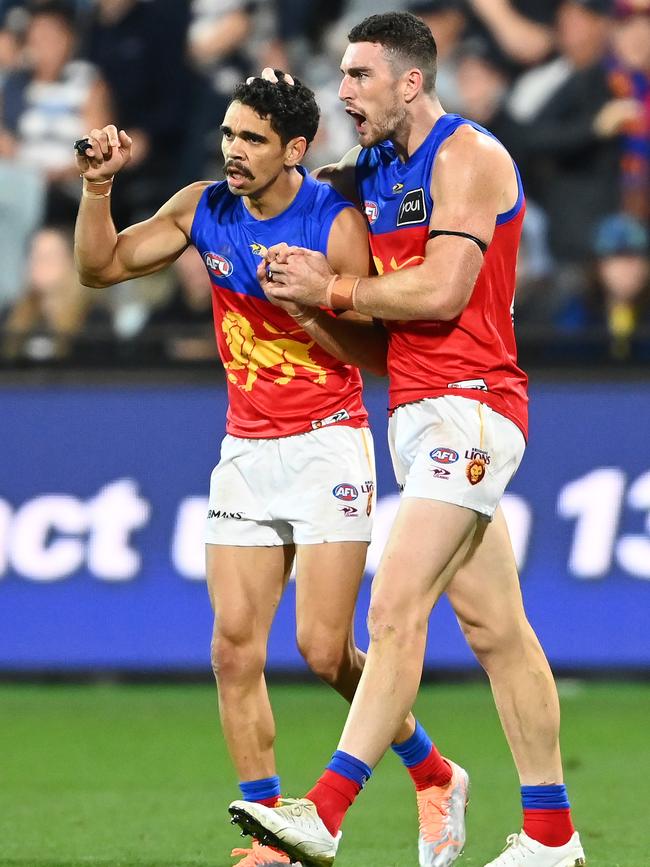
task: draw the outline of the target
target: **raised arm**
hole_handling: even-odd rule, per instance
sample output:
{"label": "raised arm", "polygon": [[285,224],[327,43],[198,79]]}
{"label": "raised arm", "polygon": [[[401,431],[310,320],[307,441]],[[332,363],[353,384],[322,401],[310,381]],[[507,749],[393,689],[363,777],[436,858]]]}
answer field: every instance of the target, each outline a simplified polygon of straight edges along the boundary
{"label": "raised arm", "polygon": [[[468,302],[483,262],[480,246],[466,237],[439,235],[428,241],[422,264],[374,277],[361,278],[354,291],[345,298],[337,291],[334,305],[349,307],[374,318],[393,320],[452,320],[460,314]],[[435,161],[431,185],[434,207],[430,222],[430,230],[466,233],[487,244],[491,241],[498,214],[512,207],[517,199],[517,182],[512,160],[503,147],[493,140],[469,127],[461,127],[441,148]],[[284,285],[275,289],[277,297],[306,304],[328,306],[328,291],[333,273],[325,259],[317,254],[304,252],[270,263],[275,282]],[[346,281],[349,290],[353,281]]]}
{"label": "raised arm", "polygon": [[554,47],[554,33],[551,27],[527,17],[516,9],[510,0],[469,0],[469,6],[477,16],[482,20],[504,52],[516,61],[523,64],[532,64],[541,62],[550,54]]}
{"label": "raised arm", "polygon": [[198,201],[208,182],[193,184],[176,193],[153,217],[117,233],[111,214],[110,197],[115,175],[130,161],[132,141],[126,132],[110,125],[100,130],[95,128],[88,137],[92,146],[83,156],[77,155],[77,165],[83,178],[83,189],[75,230],[75,258],[81,282],[86,286],[103,287],[161,270],[175,260],[188,245],[192,218]]}

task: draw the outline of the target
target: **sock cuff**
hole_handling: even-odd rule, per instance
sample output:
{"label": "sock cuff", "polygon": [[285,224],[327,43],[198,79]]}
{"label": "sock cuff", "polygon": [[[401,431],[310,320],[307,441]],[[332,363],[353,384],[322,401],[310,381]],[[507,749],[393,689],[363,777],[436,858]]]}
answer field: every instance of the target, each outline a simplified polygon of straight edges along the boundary
{"label": "sock cuff", "polygon": [[570,808],[570,803],[568,798],[565,784],[558,784],[556,785],[526,786],[521,786],[521,793],[522,805],[524,809],[541,810],[565,810]]}
{"label": "sock cuff", "polygon": [[399,756],[406,767],[412,767],[424,761],[429,755],[433,745],[431,740],[425,730],[420,723],[416,721],[416,727],[412,736],[402,743],[392,745],[393,751]]}
{"label": "sock cuff", "polygon": [[339,774],[356,783],[362,788],[372,775],[372,769],[361,760],[350,754],[343,751],[337,750],[333,755],[327,769]]}
{"label": "sock cuff", "polygon": [[279,797],[281,793],[280,779],[278,775],[253,781],[240,782],[239,786],[243,799],[247,801],[263,801]]}

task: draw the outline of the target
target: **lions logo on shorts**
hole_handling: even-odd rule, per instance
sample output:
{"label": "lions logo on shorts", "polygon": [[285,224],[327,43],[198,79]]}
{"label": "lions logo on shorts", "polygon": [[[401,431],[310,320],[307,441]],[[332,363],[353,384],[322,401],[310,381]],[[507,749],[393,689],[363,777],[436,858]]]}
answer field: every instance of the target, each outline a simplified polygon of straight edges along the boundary
{"label": "lions logo on shorts", "polygon": [[467,464],[466,473],[469,483],[473,486],[481,482],[485,475],[486,471],[486,461],[481,458],[474,458]]}

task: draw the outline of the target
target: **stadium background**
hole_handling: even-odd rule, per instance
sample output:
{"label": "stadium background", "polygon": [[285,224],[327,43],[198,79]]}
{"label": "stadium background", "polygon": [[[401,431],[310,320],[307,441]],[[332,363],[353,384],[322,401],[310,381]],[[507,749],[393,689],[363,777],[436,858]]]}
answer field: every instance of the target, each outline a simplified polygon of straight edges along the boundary
{"label": "stadium background", "polygon": [[[209,285],[191,252],[168,272],[98,293],[79,286],[69,251],[79,187],[68,144],[87,130],[90,118],[136,130],[137,163],[117,181],[114,208],[119,226],[147,216],[178,186],[200,177],[221,177],[217,128],[232,84],[267,64],[295,71],[316,90],[324,117],[308,165],[335,160],[353,141],[336,99],[337,67],[349,24],[384,8],[410,8],[430,23],[441,49],[439,88],[445,107],[475,118],[503,138],[521,166],[530,202],[518,277],[516,320],[522,360],[531,377],[531,441],[505,504],[519,563],[527,609],[561,678],[565,758],[579,824],[590,843],[591,864],[614,867],[646,865],[648,834],[639,832],[640,807],[647,795],[650,644],[647,613],[650,575],[650,385],[648,214],[650,206],[650,4],[643,0],[424,0],[414,3],[325,0],[79,0],[65,4],[0,0],[0,741],[8,745],[0,767],[0,866],[225,864],[235,838],[220,818],[235,784],[218,730],[209,667],[210,613],[202,573],[201,527],[209,478],[224,425],[225,388],[211,333]],[[432,617],[420,712],[454,756],[463,756],[475,779],[467,867],[480,867],[517,823],[516,783],[486,686],[444,601]],[[345,708],[307,676],[293,641],[293,590],[290,584],[273,630],[269,656],[281,765],[291,792],[300,791],[319,770],[341,727]],[[396,764],[388,759],[347,831],[341,865],[413,864],[401,828],[412,823],[408,790]],[[367,398],[373,421],[379,472],[378,521],[358,613],[358,638],[363,644],[369,584],[397,500],[385,443],[385,384],[368,377]],[[604,797],[602,780],[617,781],[616,798]]]}

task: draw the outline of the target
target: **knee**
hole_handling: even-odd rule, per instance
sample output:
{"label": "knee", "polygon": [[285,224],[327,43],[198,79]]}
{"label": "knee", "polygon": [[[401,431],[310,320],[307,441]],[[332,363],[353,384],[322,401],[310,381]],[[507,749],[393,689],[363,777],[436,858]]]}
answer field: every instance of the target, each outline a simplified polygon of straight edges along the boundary
{"label": "knee", "polygon": [[335,686],[345,675],[352,666],[352,652],[347,640],[341,640],[331,636],[313,631],[308,634],[298,636],[298,645],[300,652],[311,671],[322,680],[331,685]]}
{"label": "knee", "polygon": [[472,651],[481,665],[488,673],[499,665],[507,665],[515,658],[520,659],[525,652],[525,637],[527,633],[525,622],[502,620],[489,623],[481,623],[460,621],[461,628]]}
{"label": "knee", "polygon": [[222,686],[231,684],[244,683],[257,678],[263,673],[266,657],[264,646],[260,643],[252,640],[250,634],[245,635],[236,631],[226,631],[215,626],[211,643],[211,662],[213,671],[218,683]]}
{"label": "knee", "polygon": [[424,612],[420,606],[394,604],[389,601],[380,598],[371,601],[367,618],[367,627],[371,643],[386,643],[392,641],[403,644],[405,640],[410,639],[426,631],[427,627],[429,611]]}

